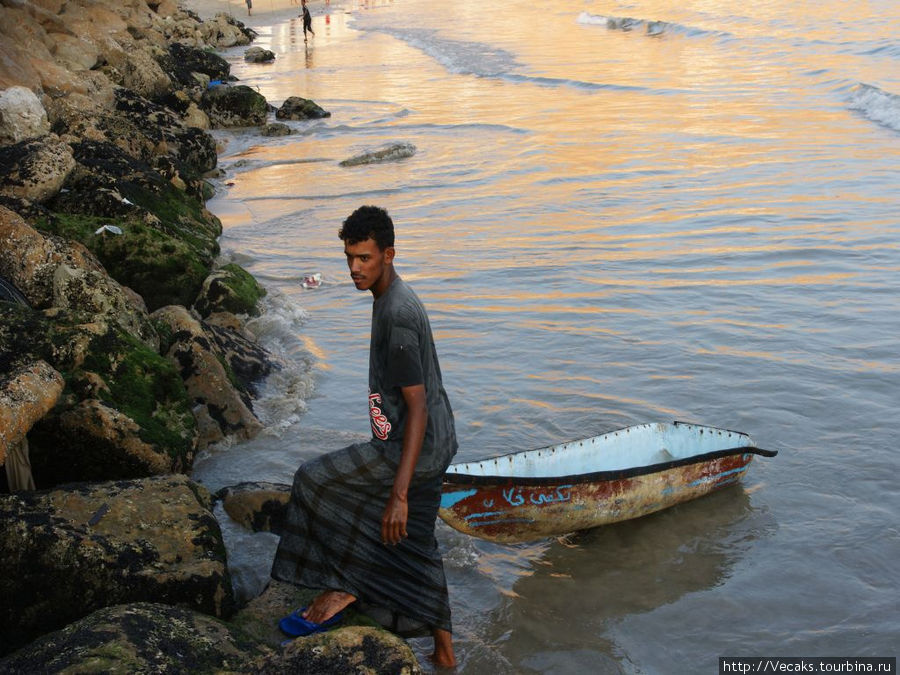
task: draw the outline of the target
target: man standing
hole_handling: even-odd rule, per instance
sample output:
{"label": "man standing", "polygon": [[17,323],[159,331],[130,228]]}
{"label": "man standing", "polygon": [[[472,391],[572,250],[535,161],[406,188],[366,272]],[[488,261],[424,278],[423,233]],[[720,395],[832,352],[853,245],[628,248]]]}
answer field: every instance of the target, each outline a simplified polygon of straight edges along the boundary
{"label": "man standing", "polygon": [[312,29],[311,24],[311,15],[307,6],[307,0],[301,0],[302,10],[302,14],[301,12],[303,27],[304,37],[304,41],[307,41],[307,31],[314,36],[315,34]]}
{"label": "man standing", "polygon": [[369,411],[373,438],[302,464],[295,475],[285,526],[272,569],[273,578],[324,591],[304,610],[293,615],[298,635],[318,629],[354,602],[391,611],[394,623],[403,620],[426,625],[434,639],[433,661],[440,666],[455,666],[447,585],[434,533],[443,475],[457,449],[453,414],[443,384],[429,321],[422,303],[394,269],[394,227],[385,209],[366,205],[352,212],[340,230],[350,274],[357,290],[370,290],[374,297],[369,362]]}

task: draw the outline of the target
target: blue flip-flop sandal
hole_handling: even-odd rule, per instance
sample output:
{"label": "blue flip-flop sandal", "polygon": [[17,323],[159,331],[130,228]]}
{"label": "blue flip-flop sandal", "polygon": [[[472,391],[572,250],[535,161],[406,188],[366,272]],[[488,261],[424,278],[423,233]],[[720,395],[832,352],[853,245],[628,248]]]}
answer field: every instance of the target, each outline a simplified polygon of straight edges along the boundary
{"label": "blue flip-flop sandal", "polygon": [[306,606],[279,620],[279,629],[288,636],[295,637],[306,636],[325,631],[329,628],[340,622],[343,617],[343,612],[339,612],[329,619],[321,623],[316,623],[303,618],[302,613],[306,610]]}

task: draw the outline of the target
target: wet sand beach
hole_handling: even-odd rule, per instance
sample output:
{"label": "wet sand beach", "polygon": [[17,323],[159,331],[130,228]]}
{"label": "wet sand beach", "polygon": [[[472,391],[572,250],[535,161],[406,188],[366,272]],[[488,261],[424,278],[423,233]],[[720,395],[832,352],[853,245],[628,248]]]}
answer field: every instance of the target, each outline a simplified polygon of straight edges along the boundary
{"label": "wet sand beach", "polygon": [[[230,14],[235,18],[250,27],[276,24],[299,15],[301,6],[299,0],[295,3],[290,0],[252,0],[251,14],[249,16],[245,0],[187,0],[182,2],[182,6],[195,12],[203,19],[210,18],[221,12]],[[319,5],[325,6],[325,0],[314,0],[308,3],[311,13]]]}

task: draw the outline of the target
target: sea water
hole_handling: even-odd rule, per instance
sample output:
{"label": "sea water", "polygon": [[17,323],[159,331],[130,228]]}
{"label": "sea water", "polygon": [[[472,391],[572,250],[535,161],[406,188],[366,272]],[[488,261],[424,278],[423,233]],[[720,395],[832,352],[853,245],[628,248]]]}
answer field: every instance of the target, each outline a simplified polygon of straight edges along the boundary
{"label": "sea water", "polygon": [[[367,358],[371,297],[351,285],[336,230],[355,207],[370,203],[387,207],[397,224],[397,269],[428,306],[448,392],[456,413],[460,461],[569,441],[644,422],[680,420],[736,429],[780,455],[754,460],[743,485],[645,518],[563,538],[518,545],[493,545],[437,525],[448,576],[460,673],[716,673],[719,655],[896,656],[900,626],[897,598],[900,550],[897,429],[900,404],[900,7],[894,0],[859,2],[721,1],[537,2],[488,0],[335,2],[313,6],[315,36],[304,44],[300,20],[283,13],[260,30],[258,43],[277,54],[272,64],[246,64],[239,48],[226,52],[235,74],[277,106],[290,95],[310,98],[332,113],[323,120],[289,122],[293,135],[266,139],[255,130],[218,131],[224,175],[209,206],[225,223],[221,247],[269,288],[264,314],[250,324],[285,366],[267,381],[256,409],[267,428],[253,441],[214,447],[198,461],[194,476],[213,489],[249,479],[289,483],[299,462],[367,436]],[[229,553],[241,594],[257,593],[267,576],[276,538],[228,529]],[[412,157],[343,167],[340,161],[392,144],[412,144]],[[321,274],[321,286],[303,287],[310,274]]]}

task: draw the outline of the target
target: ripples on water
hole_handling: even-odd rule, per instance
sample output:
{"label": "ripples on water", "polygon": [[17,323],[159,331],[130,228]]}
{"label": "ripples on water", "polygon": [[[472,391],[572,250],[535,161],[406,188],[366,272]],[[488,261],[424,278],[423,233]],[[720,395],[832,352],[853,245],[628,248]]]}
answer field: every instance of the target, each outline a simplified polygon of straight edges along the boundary
{"label": "ripples on water", "polygon": [[[465,459],[556,443],[646,421],[681,419],[738,429],[782,454],[753,464],[744,486],[654,516],[557,541],[502,547],[472,540],[441,526],[463,672],[711,672],[719,655],[893,655],[900,626],[896,605],[898,537],[895,429],[900,398],[900,198],[900,82],[897,3],[684,2],[572,3],[396,0],[330,8],[317,7],[314,40],[305,49],[291,20],[263,28],[260,43],[278,54],[273,66],[244,64],[237,49],[230,56],[235,74],[276,104],[299,93],[333,112],[327,120],[291,123],[296,135],[266,140],[250,132],[220,132],[229,184],[210,205],[226,224],[221,243],[272,290],[268,314],[256,326],[292,366],[258,405],[268,430],[250,443],[217,449],[198,464],[197,475],[213,487],[249,479],[288,481],[299,461],[366,435],[366,354],[371,300],[349,285],[336,232],[341,220],[362,202],[385,205],[398,225],[398,268],[428,304]],[[411,142],[417,153],[404,161],[345,168],[339,162],[369,148]],[[265,552],[242,557],[238,544],[231,554],[251,588],[265,579]],[[299,280],[312,271],[323,273],[323,287],[304,291]]]}

